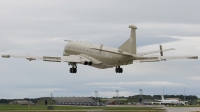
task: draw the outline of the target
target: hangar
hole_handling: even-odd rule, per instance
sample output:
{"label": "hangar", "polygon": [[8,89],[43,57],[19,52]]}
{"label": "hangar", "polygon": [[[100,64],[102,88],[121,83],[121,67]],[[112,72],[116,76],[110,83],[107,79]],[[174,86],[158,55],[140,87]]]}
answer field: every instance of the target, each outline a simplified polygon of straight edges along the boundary
{"label": "hangar", "polygon": [[50,104],[59,105],[94,105],[96,104],[94,100],[92,98],[86,97],[52,97],[54,98],[46,97],[42,97],[44,98],[40,98],[38,101],[38,104],[41,105],[52,105]]}
{"label": "hangar", "polygon": [[11,105],[33,105],[35,104],[31,101],[23,100],[16,100],[9,103]]}

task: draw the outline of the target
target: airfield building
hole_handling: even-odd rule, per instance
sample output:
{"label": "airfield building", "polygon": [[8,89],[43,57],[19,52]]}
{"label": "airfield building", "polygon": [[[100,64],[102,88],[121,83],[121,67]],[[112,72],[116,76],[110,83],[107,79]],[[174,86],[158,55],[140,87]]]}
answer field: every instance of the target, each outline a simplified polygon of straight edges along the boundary
{"label": "airfield building", "polygon": [[95,104],[95,102],[92,98],[86,97],[52,97],[54,98],[44,97],[46,98],[41,98],[38,100],[38,104],[41,105],[52,105],[50,104],[59,105],[91,105]]}
{"label": "airfield building", "polygon": [[17,101],[13,101],[8,104],[12,105],[33,105],[35,104],[31,101],[23,100],[15,100]]}

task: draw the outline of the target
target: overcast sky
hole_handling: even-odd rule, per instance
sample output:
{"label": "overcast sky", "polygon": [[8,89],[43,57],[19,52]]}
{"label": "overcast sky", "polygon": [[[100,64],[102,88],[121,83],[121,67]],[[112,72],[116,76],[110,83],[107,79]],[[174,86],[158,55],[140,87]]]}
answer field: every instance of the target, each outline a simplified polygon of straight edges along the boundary
{"label": "overcast sky", "polygon": [[[78,40],[107,45],[114,47],[118,47],[130,37],[130,29],[127,27],[131,24],[137,25],[137,52],[142,52],[154,50],[158,50],[161,43],[164,48],[175,48],[176,51],[164,52],[164,56],[171,55],[195,55],[200,56],[200,1],[194,0],[141,0],[64,0],[0,0],[0,54],[17,54],[24,55],[28,54],[37,55],[62,56],[63,50],[66,43],[62,40],[69,39]],[[31,98],[42,97],[46,97],[53,93],[53,96],[95,96],[95,91],[99,91],[99,97],[111,97],[116,95],[115,91],[119,90],[119,96],[130,96],[139,94],[139,88],[143,89],[143,94],[150,95],[161,94],[164,87],[164,94],[183,95],[185,85],[186,95],[196,95],[200,98],[200,60],[171,60],[162,62],[148,63],[136,63],[126,66],[122,66],[125,71],[121,74],[116,74],[114,68],[104,69],[103,70],[83,65],[78,65],[78,74],[70,74],[68,63],[55,63],[39,61],[34,61],[30,62],[24,59],[6,59],[0,58],[0,98],[23,98],[27,97]]]}

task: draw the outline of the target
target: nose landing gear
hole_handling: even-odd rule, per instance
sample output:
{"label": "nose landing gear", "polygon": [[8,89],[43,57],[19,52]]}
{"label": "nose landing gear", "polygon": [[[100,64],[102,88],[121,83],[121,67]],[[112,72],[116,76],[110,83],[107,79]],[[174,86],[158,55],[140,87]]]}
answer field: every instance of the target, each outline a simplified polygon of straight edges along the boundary
{"label": "nose landing gear", "polygon": [[116,66],[115,71],[117,73],[123,73],[123,68],[120,68],[120,66]]}

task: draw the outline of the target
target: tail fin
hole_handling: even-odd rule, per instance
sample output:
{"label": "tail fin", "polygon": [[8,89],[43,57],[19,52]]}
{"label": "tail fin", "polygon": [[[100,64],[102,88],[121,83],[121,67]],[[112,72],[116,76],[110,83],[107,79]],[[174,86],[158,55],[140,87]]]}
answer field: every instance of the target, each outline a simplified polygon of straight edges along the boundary
{"label": "tail fin", "polygon": [[128,52],[132,54],[136,54],[137,53],[136,48],[136,31],[137,27],[134,25],[129,25],[129,28],[131,28],[131,34],[129,39],[118,48],[124,51]]}
{"label": "tail fin", "polygon": [[161,98],[161,100],[164,100],[164,97],[162,93]]}

